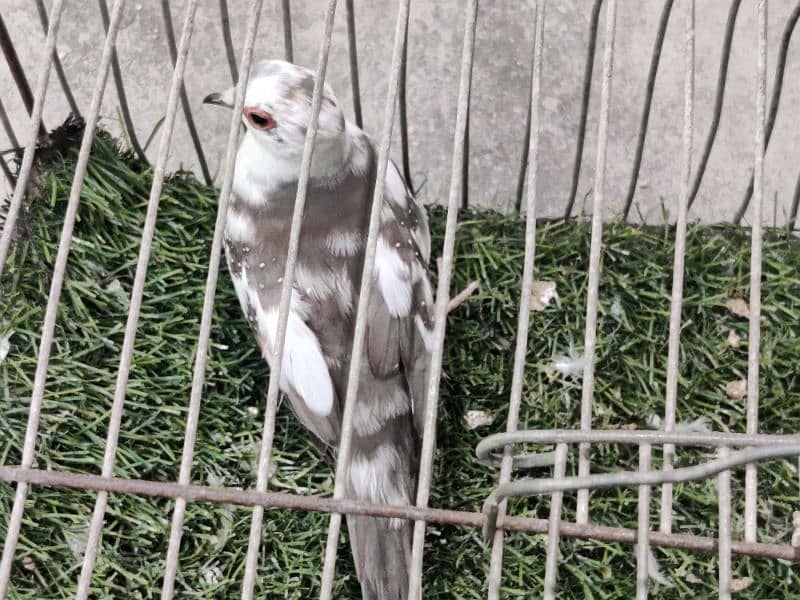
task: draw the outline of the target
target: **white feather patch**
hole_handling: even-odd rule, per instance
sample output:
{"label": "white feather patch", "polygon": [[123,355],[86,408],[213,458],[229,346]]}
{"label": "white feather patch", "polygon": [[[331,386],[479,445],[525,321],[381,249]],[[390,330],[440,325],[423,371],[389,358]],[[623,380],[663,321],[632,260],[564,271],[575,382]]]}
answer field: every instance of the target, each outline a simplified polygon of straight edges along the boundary
{"label": "white feather patch", "polygon": [[353,425],[358,435],[367,436],[377,433],[388,420],[407,413],[411,409],[408,395],[397,385],[390,397],[371,398],[366,401],[357,403],[353,416]]}
{"label": "white feather patch", "polygon": [[[379,446],[371,456],[367,457],[357,455],[353,457],[349,472],[350,480],[357,498],[374,503],[394,505],[410,505],[410,497],[407,489],[398,489],[394,481],[400,479],[398,469],[400,461],[395,446],[384,444]],[[398,528],[402,525],[403,521],[399,519],[391,519],[390,523],[393,528]]]}
{"label": "white feather patch", "polygon": [[391,315],[398,317],[404,317],[408,315],[411,309],[412,295],[409,267],[395,250],[389,247],[382,236],[378,238],[375,261],[375,270],[380,290]]}
{"label": "white feather patch", "polygon": [[325,242],[327,247],[334,256],[338,256],[345,257],[354,256],[360,251],[363,246],[363,237],[360,232],[332,231],[327,234]]}
{"label": "white feather patch", "polygon": [[[285,392],[289,386],[294,388],[311,411],[321,416],[330,415],[333,403],[333,384],[317,338],[298,313],[303,305],[297,294],[293,292],[287,324],[281,373],[281,386]],[[257,291],[253,285],[248,285],[246,270],[242,270],[242,278],[237,285],[237,278],[233,278],[236,290],[243,304],[252,306],[255,311],[257,328],[260,336],[266,339],[269,347],[263,348],[267,359],[272,360],[268,353],[274,348],[278,322],[278,312],[277,307],[266,311],[261,304]]]}
{"label": "white feather patch", "polygon": [[389,197],[399,206],[404,209],[407,207],[407,189],[403,180],[395,164],[391,160],[387,166],[386,181],[386,189],[387,187]]}
{"label": "white feather patch", "polygon": [[227,214],[226,223],[226,231],[228,235],[232,240],[243,241],[252,241],[255,237],[255,226],[250,218],[234,210],[229,210]]}

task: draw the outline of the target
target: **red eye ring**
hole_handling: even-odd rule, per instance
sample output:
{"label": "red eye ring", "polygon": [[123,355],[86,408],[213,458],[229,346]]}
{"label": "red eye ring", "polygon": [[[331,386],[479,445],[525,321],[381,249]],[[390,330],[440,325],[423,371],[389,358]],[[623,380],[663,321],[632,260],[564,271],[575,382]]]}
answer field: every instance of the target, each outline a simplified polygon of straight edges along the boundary
{"label": "red eye ring", "polygon": [[253,107],[245,107],[243,112],[249,124],[255,129],[264,131],[268,131],[276,127],[277,123],[270,113],[262,109]]}

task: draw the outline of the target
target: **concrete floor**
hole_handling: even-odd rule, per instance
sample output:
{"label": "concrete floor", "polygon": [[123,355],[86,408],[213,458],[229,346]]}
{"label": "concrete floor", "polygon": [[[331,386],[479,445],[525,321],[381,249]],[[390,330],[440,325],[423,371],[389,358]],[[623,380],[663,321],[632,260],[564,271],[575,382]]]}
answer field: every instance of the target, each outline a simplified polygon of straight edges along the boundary
{"label": "concrete floor", "polygon": [[[534,16],[534,0],[481,3],[475,58],[471,124],[470,198],[473,204],[506,209],[513,201],[524,130]],[[427,203],[447,198],[464,15],[464,1],[413,1],[410,27],[408,93],[412,170],[416,185],[425,182],[420,195]],[[590,8],[588,0],[554,1],[548,2],[544,64],[540,215],[551,216],[562,214],[569,191],[577,133]],[[735,34],[722,122],[692,217],[713,222],[730,220],[746,187],[754,149],[756,41],[756,2],[749,0],[742,4]],[[620,0],[609,136],[606,216],[618,215],[629,180],[648,68],[662,1]],[[677,1],[665,40],[633,218],[651,223],[674,218],[681,150],[683,79],[684,1]],[[163,114],[171,71],[158,1],[130,1],[127,6],[118,46],[138,137],[144,141]],[[186,80],[193,110],[212,169],[217,172],[224,150],[228,117],[222,110],[200,104],[206,94],[230,85],[216,0],[200,2]],[[783,223],[798,175],[800,130],[796,125],[800,103],[799,41],[790,48],[780,110],[766,162],[766,222]],[[396,1],[355,1],[366,131],[376,136],[382,119],[394,25]],[[88,108],[103,38],[96,1],[67,0],[57,48],[82,111]],[[697,48],[695,165],[710,123],[728,1],[697,2]],[[33,86],[44,38],[32,0],[2,0],[0,8]],[[295,62],[314,68],[326,2],[319,0],[293,1]],[[593,184],[604,25],[601,20],[584,162],[578,193],[579,206]],[[344,9],[340,1],[328,78],[345,106],[351,106]],[[265,0],[256,57],[282,57],[283,41],[278,0]],[[780,34],[796,0],[772,0],[769,4],[769,84],[771,88]],[[24,136],[28,121],[6,68],[0,69],[0,94],[11,114],[19,136]],[[182,119],[176,130],[171,166],[196,167],[196,158]],[[66,116],[66,104],[53,74],[44,117],[51,128]],[[234,43],[240,53],[250,0],[229,0]],[[103,106],[104,124],[118,132],[116,93],[109,84]],[[173,18],[179,31],[186,0],[171,0]],[[9,145],[0,137],[0,149]]]}

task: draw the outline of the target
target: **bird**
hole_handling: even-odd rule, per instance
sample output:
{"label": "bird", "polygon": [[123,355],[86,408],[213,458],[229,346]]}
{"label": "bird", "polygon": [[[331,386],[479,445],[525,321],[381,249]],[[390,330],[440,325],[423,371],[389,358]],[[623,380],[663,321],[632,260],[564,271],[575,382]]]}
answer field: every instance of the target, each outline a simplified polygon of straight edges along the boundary
{"label": "bird", "polygon": [[[376,149],[368,134],[346,118],[330,85],[324,83],[290,302],[279,388],[331,467],[335,464],[340,435],[371,207],[378,169]],[[408,187],[395,164],[389,160],[386,173],[371,292],[367,306],[366,334],[353,413],[351,455],[344,476],[345,496],[358,500],[395,505],[414,505],[433,324],[433,299],[428,273],[431,244],[426,212]],[[267,363],[271,363],[290,231],[304,145],[311,118],[315,72],[282,60],[262,60],[251,66],[241,119],[245,129],[237,151],[223,240],[227,264],[242,309]],[[347,526],[356,571],[364,600],[403,600],[407,597],[413,523],[402,519],[347,515]],[[207,95],[203,102],[233,108],[235,88]]]}

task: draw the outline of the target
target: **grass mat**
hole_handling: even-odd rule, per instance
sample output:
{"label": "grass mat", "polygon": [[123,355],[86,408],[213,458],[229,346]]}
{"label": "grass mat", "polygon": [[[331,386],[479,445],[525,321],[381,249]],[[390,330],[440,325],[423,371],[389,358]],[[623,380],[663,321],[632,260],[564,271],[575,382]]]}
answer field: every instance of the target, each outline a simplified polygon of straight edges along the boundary
{"label": "grass mat", "polygon": [[[37,444],[36,467],[99,474],[139,242],[152,173],[102,132],[96,140],[83,191],[58,317]],[[505,427],[523,254],[524,224],[518,217],[474,210],[461,213],[453,290],[479,278],[481,290],[449,317],[431,506],[479,511],[497,476],[473,457],[477,441]],[[128,388],[116,469],[117,476],[177,481],[217,194],[186,173],[176,173],[165,182]],[[594,427],[647,427],[663,411],[674,229],[635,228],[614,222],[605,227],[600,300]],[[678,409],[680,422],[704,417],[714,430],[744,432],[744,400],[725,393],[728,383],[746,378],[747,320],[729,309],[729,299],[748,297],[749,239],[747,230],[692,225],[689,230]],[[19,464],[44,309],[77,154],[74,131],[58,148],[40,154],[37,182],[20,219],[20,231],[2,282],[1,334],[10,335],[10,349],[0,368],[0,462]],[[253,487],[268,373],[242,316],[227,272],[220,276],[192,481],[212,485]],[[555,281],[559,299],[532,317],[521,423],[522,428],[576,427],[579,422],[581,380],[553,369],[554,357],[580,355],[584,323],[590,225],[577,220],[538,225],[536,279]],[[765,233],[760,430],[777,433],[800,432],[800,386],[797,363],[800,352],[800,244],[775,232]],[[28,497],[9,597],[45,599],[73,597],[95,493],[33,487]],[[92,590],[95,598],[159,598],[172,504],[169,500],[111,495]],[[179,598],[238,598],[251,510],[193,502],[187,509],[177,586]],[[317,597],[327,522],[326,515],[267,509],[257,581],[257,597],[303,599]],[[477,531],[433,524],[428,528],[424,598],[483,598],[489,554]],[[563,540],[558,578],[560,598],[630,598],[636,589],[633,547],[590,541]],[[270,488],[302,494],[331,494],[332,476],[285,404],[279,411]],[[793,511],[800,509],[795,464],[785,461],[766,464],[759,469],[760,541],[790,543]],[[716,556],[654,549],[666,581],[653,583],[654,598],[703,597],[716,593]],[[529,598],[539,595],[544,577],[544,537],[514,533],[508,536],[504,573],[504,598]],[[785,562],[733,557],[734,576],[744,598],[789,598],[800,589],[798,568]],[[675,486],[675,532],[714,536],[717,528],[716,486],[714,480]],[[593,493],[590,514],[597,524],[636,527],[636,489],[616,489]],[[593,452],[594,472],[637,468],[636,448],[600,444]],[[334,597],[358,598],[358,587],[343,536]],[[547,518],[547,497],[513,501],[513,513]],[[743,472],[734,474],[734,534],[742,536]],[[15,486],[0,482],[0,535],[4,536]],[[443,240],[443,209],[430,208],[435,256]],[[712,456],[707,450],[678,450],[677,464],[688,465]],[[468,410],[483,410],[492,423],[470,430],[464,418]],[[657,527],[660,492],[653,489],[652,526]],[[574,518],[574,495],[565,495],[564,518]],[[574,449],[567,472],[576,472]]]}

